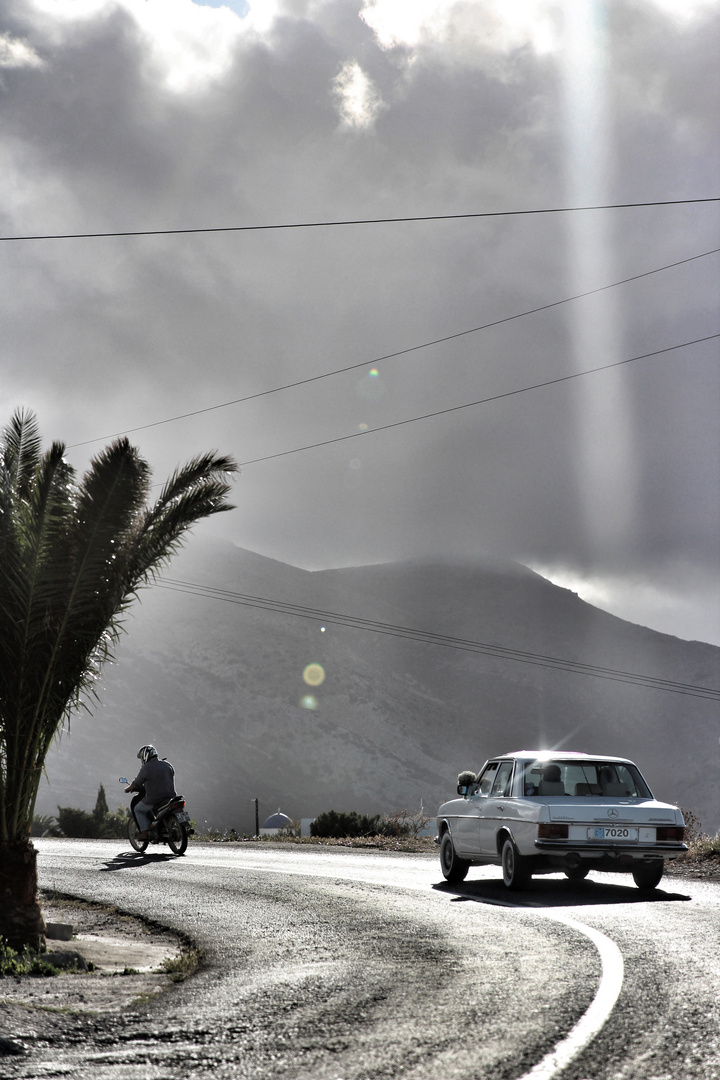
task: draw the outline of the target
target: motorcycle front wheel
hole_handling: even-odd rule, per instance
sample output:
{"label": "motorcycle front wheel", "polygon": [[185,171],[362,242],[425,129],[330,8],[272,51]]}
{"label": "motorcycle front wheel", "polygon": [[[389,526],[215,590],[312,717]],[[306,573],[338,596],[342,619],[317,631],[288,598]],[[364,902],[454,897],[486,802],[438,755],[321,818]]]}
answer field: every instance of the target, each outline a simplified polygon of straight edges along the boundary
{"label": "motorcycle front wheel", "polygon": [[177,820],[176,816],[171,814],[167,821],[167,841],[172,851],[176,855],[183,855],[188,845],[188,835],[185,825]]}
{"label": "motorcycle front wheel", "polygon": [[127,834],[129,841],[134,850],[140,853],[144,852],[148,846],[149,841],[146,839],[140,839],[138,835],[140,831],[139,827],[133,815],[128,820]]}

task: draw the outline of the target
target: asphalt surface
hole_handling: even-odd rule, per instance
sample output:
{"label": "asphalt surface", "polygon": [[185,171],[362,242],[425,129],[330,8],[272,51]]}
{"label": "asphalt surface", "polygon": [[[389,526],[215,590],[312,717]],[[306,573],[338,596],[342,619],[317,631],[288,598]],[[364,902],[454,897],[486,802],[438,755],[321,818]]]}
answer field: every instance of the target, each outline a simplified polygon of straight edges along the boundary
{"label": "asphalt surface", "polygon": [[118,1014],[93,1016],[2,1007],[3,1033],[28,1046],[27,1054],[0,1056],[1,1080],[68,1076],[98,1080],[177,1080],[188,1077],[292,1078],[296,1080],[521,1080],[719,1080],[720,1068],[720,885],[670,877],[655,894],[641,894],[630,878],[599,875],[577,887],[561,877],[535,878],[531,892],[508,895],[495,868],[473,870],[464,885],[450,888],[442,880],[437,857],[336,849],[276,848],[269,845],[191,845],[185,858],[123,853],[113,842],[38,840],[41,886],[113,904],[194,937],[205,952],[205,964],[194,977],[148,1004]]}

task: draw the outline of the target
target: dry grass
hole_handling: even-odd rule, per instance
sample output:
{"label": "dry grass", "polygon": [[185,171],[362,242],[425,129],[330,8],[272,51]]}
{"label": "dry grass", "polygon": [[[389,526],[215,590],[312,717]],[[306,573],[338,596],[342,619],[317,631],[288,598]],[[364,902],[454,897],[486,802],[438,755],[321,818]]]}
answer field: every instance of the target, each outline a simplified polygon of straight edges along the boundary
{"label": "dry grass", "polygon": [[683,810],[687,830],[686,835],[688,850],[686,854],[676,859],[666,862],[666,873],[675,874],[688,874],[695,877],[704,877],[714,879],[720,879],[720,832],[713,837],[703,834],[699,822],[692,813]]}
{"label": "dry grass", "polygon": [[284,832],[274,836],[241,836],[218,832],[213,835],[206,834],[195,837],[194,842],[256,843],[275,845],[280,844],[298,846],[334,846],[408,852],[413,853],[434,852],[438,850],[433,837],[389,837],[381,835],[369,837],[325,838],[315,837],[297,837]]}

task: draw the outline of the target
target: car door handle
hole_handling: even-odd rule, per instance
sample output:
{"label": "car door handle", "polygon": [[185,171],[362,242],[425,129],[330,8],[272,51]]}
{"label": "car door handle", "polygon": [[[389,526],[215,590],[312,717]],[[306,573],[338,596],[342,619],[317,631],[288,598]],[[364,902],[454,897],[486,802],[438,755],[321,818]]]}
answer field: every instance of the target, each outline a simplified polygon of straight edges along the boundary
{"label": "car door handle", "polygon": [[496,804],[496,809],[497,809],[502,812],[504,811],[504,806],[501,804]]}

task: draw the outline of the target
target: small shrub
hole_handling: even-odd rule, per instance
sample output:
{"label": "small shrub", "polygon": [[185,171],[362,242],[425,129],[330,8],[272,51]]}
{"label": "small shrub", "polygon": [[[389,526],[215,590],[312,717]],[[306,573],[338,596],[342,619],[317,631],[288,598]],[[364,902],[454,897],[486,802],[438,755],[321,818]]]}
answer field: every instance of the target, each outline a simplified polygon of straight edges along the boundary
{"label": "small shrub", "polygon": [[421,802],[419,811],[411,812],[405,809],[399,810],[385,819],[388,826],[396,827],[398,831],[393,833],[384,830],[383,835],[409,836],[416,840],[425,829],[431,820],[425,813]]}
{"label": "small shrub", "polygon": [[310,826],[311,837],[336,838],[367,836],[377,835],[380,822],[379,815],[371,817],[367,815],[361,815],[355,811],[349,812],[338,812],[334,810],[319,813]]}
{"label": "small shrub", "polygon": [[680,807],[681,812],[685,823],[685,841],[690,847],[703,838],[702,827],[701,823],[697,817],[693,812]]}
{"label": "small shrub", "polygon": [[404,811],[399,811],[394,814],[384,817],[378,824],[375,835],[387,837],[398,838],[406,837],[410,835],[410,829],[408,823],[403,819]]}
{"label": "small shrub", "polygon": [[191,947],[182,952],[179,956],[163,961],[162,970],[170,976],[171,981],[176,982],[184,981],[187,977],[194,973],[199,965],[201,958],[201,953],[196,947]]}
{"label": "small shrub", "polygon": [[25,946],[21,952],[14,950],[4,939],[0,938],[0,978],[7,976],[21,976],[25,975],[40,976],[54,976],[58,974],[58,970],[43,954],[37,953]]}
{"label": "small shrub", "polygon": [[195,822],[191,821],[190,826],[195,830],[195,839],[202,842],[232,842],[249,838],[247,834],[238,834],[235,828],[221,828],[209,825],[206,820],[204,829],[198,830]]}

